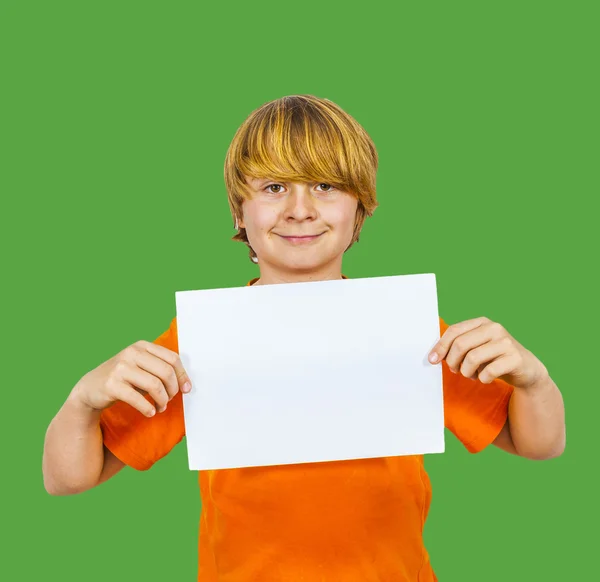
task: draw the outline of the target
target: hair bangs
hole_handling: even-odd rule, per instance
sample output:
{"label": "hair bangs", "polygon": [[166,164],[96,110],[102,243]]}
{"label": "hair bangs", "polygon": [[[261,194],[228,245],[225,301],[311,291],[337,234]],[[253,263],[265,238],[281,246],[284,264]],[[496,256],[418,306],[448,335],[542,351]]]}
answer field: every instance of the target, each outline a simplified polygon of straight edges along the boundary
{"label": "hair bangs", "polygon": [[365,181],[358,174],[356,165],[351,164],[346,143],[351,136],[347,135],[328,119],[321,110],[303,102],[286,107],[285,102],[263,112],[250,123],[236,151],[237,158],[233,161],[239,172],[241,181],[245,175],[252,178],[268,178],[285,182],[325,182],[358,195],[363,188],[361,183]]}

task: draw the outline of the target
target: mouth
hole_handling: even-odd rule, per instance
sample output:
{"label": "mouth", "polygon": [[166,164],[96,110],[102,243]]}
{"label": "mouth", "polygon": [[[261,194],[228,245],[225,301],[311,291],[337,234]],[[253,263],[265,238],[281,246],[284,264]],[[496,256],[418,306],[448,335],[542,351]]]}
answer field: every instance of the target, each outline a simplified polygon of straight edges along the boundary
{"label": "mouth", "polygon": [[295,245],[301,245],[308,244],[320,238],[325,232],[319,234],[313,235],[298,235],[290,236],[278,235],[283,239],[288,242]]}

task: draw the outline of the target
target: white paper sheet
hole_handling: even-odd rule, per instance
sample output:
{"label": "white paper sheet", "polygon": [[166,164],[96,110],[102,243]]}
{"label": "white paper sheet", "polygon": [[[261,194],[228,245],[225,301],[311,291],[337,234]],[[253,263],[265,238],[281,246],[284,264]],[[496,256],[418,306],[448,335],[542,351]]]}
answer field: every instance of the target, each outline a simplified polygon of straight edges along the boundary
{"label": "white paper sheet", "polygon": [[441,366],[428,363],[428,354],[440,336],[435,274],[396,276],[176,292],[179,354],[194,386],[191,392],[183,396],[188,457],[190,470],[223,469],[444,452],[444,421]]}

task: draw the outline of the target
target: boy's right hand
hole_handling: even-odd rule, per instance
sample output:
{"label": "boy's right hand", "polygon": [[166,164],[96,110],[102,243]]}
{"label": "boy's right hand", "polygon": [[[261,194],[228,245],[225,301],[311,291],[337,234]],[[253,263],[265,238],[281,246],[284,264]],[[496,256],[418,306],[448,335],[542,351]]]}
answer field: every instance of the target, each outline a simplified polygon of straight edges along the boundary
{"label": "boy's right hand", "polygon": [[[90,409],[100,411],[109,407],[117,401],[126,402],[149,418],[157,412],[164,412],[168,403],[180,390],[185,393],[191,389],[191,382],[182,364],[178,354],[162,346],[144,340],[140,340],[126,348],[82,377],[73,390],[72,397]],[[155,406],[142,395],[148,394],[152,399]]]}

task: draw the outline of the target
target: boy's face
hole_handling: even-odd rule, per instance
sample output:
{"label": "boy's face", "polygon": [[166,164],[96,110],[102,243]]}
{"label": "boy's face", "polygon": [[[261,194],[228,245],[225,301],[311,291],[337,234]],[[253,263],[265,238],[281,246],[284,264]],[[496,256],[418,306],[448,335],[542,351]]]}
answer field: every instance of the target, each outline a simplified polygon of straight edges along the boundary
{"label": "boy's face", "polygon": [[262,278],[268,275],[275,278],[286,278],[293,274],[317,275],[330,270],[341,269],[342,257],[352,239],[358,202],[353,195],[337,189],[326,183],[287,183],[266,179],[255,179],[246,177],[246,181],[250,185],[252,197],[243,203],[243,215],[239,225],[246,229],[248,240],[258,257]]}

